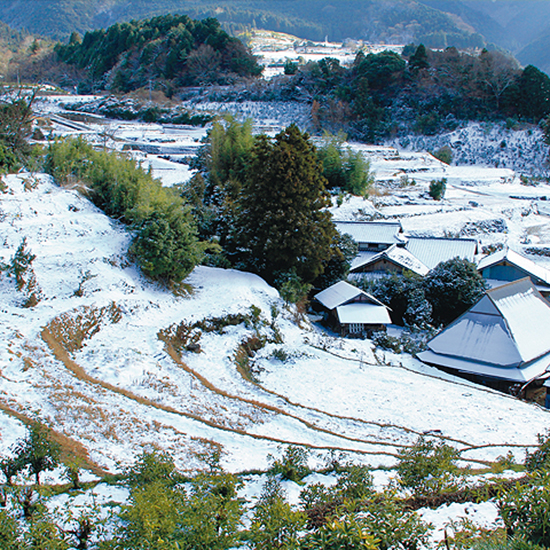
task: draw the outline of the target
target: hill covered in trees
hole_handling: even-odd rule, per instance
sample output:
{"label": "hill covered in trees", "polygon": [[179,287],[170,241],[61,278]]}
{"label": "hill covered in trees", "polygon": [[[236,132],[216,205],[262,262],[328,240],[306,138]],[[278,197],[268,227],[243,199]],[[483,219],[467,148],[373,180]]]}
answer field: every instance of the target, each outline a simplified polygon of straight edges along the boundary
{"label": "hill covered in trees", "polygon": [[550,78],[534,66],[520,67],[514,59],[496,51],[483,50],[479,55],[470,55],[451,48],[436,52],[423,46],[411,45],[404,48],[402,55],[390,51],[365,55],[360,51],[351,68],[342,67],[336,59],[326,59],[301,65],[287,64],[286,71],[291,74],[277,84],[279,97],[297,99],[306,97],[312,103],[312,123],[319,129],[335,132],[343,130],[356,139],[373,142],[390,136],[409,134],[413,132],[429,135],[455,129],[461,121],[470,120],[487,121],[508,120],[511,125],[520,122],[538,123],[550,113]]}
{"label": "hill covered in trees", "polygon": [[243,77],[253,77],[261,74],[261,69],[250,52],[238,39],[231,37],[222,30],[218,21],[211,18],[197,21],[185,16],[166,15],[147,20],[116,24],[107,29],[89,32],[82,38],[74,32],[68,45],[57,44],[55,51],[60,60],[81,70],[84,82],[90,89],[107,88],[116,91],[127,92],[144,86],[152,80],[163,82],[166,91],[170,94],[172,87],[212,83],[227,84]]}

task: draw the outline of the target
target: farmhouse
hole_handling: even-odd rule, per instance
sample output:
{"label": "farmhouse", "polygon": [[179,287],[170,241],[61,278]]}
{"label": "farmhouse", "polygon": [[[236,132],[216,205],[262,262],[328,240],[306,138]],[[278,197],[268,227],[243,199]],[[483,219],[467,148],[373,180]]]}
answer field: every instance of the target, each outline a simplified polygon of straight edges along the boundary
{"label": "farmhouse", "polygon": [[474,239],[463,239],[424,237],[407,237],[403,232],[400,222],[371,221],[373,222],[334,222],[340,234],[349,234],[358,245],[358,253],[351,263],[350,274],[369,274],[370,279],[393,273],[401,274],[405,269],[424,276],[441,262],[458,257],[474,262],[478,249],[478,242]]}
{"label": "farmhouse", "polygon": [[385,330],[387,325],[391,323],[389,309],[375,298],[363,291],[344,281],[340,281],[316,295],[314,299],[322,308],[325,313],[327,322],[344,336],[369,336],[376,331]]}
{"label": "farmhouse", "polygon": [[417,356],[423,362],[492,386],[504,389],[515,383],[524,384],[543,375],[550,366],[550,306],[537,290],[528,277],[487,291],[482,299],[429,342],[427,351],[421,353]]}
{"label": "farmhouse", "polygon": [[430,271],[423,263],[410,253],[407,249],[397,245],[392,245],[391,247],[383,251],[368,258],[357,258],[351,265],[350,273],[356,273],[378,275],[386,275],[390,273],[402,274],[404,270],[408,270],[419,275],[424,276]]}
{"label": "farmhouse", "polygon": [[486,279],[488,284],[493,288],[528,276],[532,282],[540,293],[547,299],[550,297],[550,271],[539,265],[522,255],[508,248],[481,259],[478,265],[478,270],[482,276]]}
{"label": "farmhouse", "polygon": [[463,259],[474,262],[478,247],[478,242],[474,239],[445,238],[425,237],[408,237],[405,248],[409,252],[430,270],[437,266],[439,263],[453,259],[457,257]]}

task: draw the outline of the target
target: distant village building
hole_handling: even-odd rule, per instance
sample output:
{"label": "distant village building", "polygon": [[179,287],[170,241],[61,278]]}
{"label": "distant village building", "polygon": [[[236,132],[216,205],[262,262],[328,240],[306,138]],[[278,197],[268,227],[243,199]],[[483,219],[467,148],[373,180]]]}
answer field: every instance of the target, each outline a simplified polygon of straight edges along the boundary
{"label": "distant village building", "polygon": [[346,282],[342,281],[335,284],[314,296],[314,300],[319,304],[325,313],[327,322],[343,336],[371,336],[373,332],[385,330],[387,325],[391,323],[389,309],[374,297]]}
{"label": "distant village building", "polygon": [[429,342],[427,350],[417,355],[422,362],[504,390],[514,384],[523,385],[546,374],[550,365],[550,305],[541,295],[529,279],[525,278],[489,290],[481,300]]}
{"label": "distant village building", "polygon": [[364,251],[379,252],[386,249],[395,244],[404,244],[405,240],[402,227],[400,222],[387,222],[383,221],[363,222],[346,221],[342,222],[336,221],[335,225],[338,231],[342,234],[349,234],[357,244],[360,252]]}
{"label": "distant village building", "polygon": [[370,222],[334,222],[340,233],[350,235],[358,245],[358,255],[352,260],[350,272],[351,277],[360,275],[375,279],[393,273],[402,274],[404,270],[408,270],[419,275],[424,276],[440,263],[457,257],[474,262],[478,249],[478,242],[474,239],[462,239],[427,237],[407,237],[403,232],[400,222],[374,221]]}
{"label": "distant village building", "polygon": [[539,265],[522,255],[508,248],[494,253],[480,260],[478,267],[478,271],[492,288],[526,277],[529,277],[532,282],[540,293],[548,300],[550,296],[550,271]]}

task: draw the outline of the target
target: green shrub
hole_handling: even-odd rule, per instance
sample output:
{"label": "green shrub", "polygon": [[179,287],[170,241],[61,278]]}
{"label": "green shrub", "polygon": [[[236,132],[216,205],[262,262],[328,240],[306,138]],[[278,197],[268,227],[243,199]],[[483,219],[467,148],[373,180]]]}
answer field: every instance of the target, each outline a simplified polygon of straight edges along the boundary
{"label": "green shrub", "polygon": [[97,151],[81,138],[56,141],[49,146],[45,162],[46,169],[59,183],[83,185],[92,201],[108,215],[117,218],[138,231],[130,249],[146,276],[172,286],[179,284],[200,260],[203,254],[203,248],[197,240],[195,224],[189,209],[180,197],[171,190],[165,188],[147,172],[143,171],[132,159],[126,158],[115,152]]}
{"label": "green shrub", "polygon": [[546,473],[537,475],[532,479],[532,484],[518,484],[512,489],[506,492],[498,503],[500,515],[506,526],[509,535],[518,536],[531,543],[546,547],[550,547],[550,476]]}
{"label": "green shrub", "polygon": [[333,518],[329,520],[316,530],[306,536],[302,543],[301,547],[307,550],[379,550],[379,540],[374,536],[366,531],[364,527],[364,521],[360,518],[348,515],[337,519]]}
{"label": "green shrub", "polygon": [[548,470],[550,467],[550,431],[547,431],[545,435],[539,434],[537,436],[539,445],[537,449],[531,453],[526,452],[525,467],[529,472],[542,471]]}
{"label": "green shrub", "polygon": [[435,200],[441,200],[444,198],[446,190],[447,181],[446,177],[438,180],[431,180],[429,188],[429,195]]}
{"label": "green shrub", "polygon": [[261,495],[254,509],[251,523],[247,538],[254,544],[253,549],[258,550],[269,550],[298,549],[299,534],[306,527],[307,516],[302,512],[294,509],[287,503],[279,481],[274,478],[269,478],[265,484]]}
{"label": "green shrub", "polygon": [[437,443],[430,439],[421,436],[411,448],[401,450],[398,454],[399,463],[397,469],[400,485],[412,491],[415,496],[426,496],[437,493],[457,491],[460,487],[462,480],[456,463],[459,457],[458,451],[452,447],[441,442]]}
{"label": "green shrub", "polygon": [[304,448],[291,445],[289,445],[285,450],[281,459],[274,460],[269,472],[274,475],[280,474],[282,478],[296,482],[298,482],[311,473],[311,470],[308,466],[308,450]]}
{"label": "green shrub", "polygon": [[171,485],[177,482],[180,476],[177,473],[175,465],[171,456],[166,453],[157,451],[149,452],[144,451],[136,460],[132,466],[126,469],[125,474],[126,479],[129,485],[133,487],[138,487],[153,483],[159,483]]}
{"label": "green shrub", "polygon": [[352,464],[348,464],[339,471],[337,482],[334,489],[344,500],[361,501],[373,496],[374,492],[373,480],[368,466]]}
{"label": "green shrub", "polygon": [[444,146],[439,149],[433,153],[433,156],[442,162],[448,165],[450,165],[452,161],[453,157],[452,149],[448,146]]}

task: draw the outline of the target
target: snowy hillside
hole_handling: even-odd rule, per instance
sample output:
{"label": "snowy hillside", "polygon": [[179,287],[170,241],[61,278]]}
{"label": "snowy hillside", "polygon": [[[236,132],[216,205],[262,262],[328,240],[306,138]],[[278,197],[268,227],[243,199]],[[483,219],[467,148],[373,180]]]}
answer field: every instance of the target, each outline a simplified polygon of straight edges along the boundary
{"label": "snowy hillside", "polygon": [[[397,450],[414,442],[420,433],[429,431],[460,448],[463,460],[473,464],[515,451],[519,460],[548,424],[548,411],[447,376],[407,358],[373,354],[369,341],[335,339],[322,333],[303,320],[297,324],[294,311],[286,307],[275,290],[257,276],[232,270],[199,267],[186,279],[187,295],[178,297],[146,281],[125,257],[130,235],[73,190],[58,187],[46,177],[23,174],[5,177],[6,191],[0,194],[1,261],[8,264],[23,240],[36,257],[32,264],[42,300],[33,308],[23,308],[24,296],[5,272],[0,280],[3,301],[0,310],[0,437],[2,454],[23,432],[20,417],[37,417],[89,453],[89,461],[101,469],[114,471],[131,462],[144,446],[157,446],[171,452],[183,470],[197,466],[198,455],[221,445],[223,466],[233,471],[266,467],[268,453],[276,454],[280,444],[292,443],[312,448],[322,462],[331,450],[342,451],[360,461],[376,466],[393,465]],[[238,359],[254,338],[262,343],[247,370]],[[190,328],[195,346],[184,345]]]}

